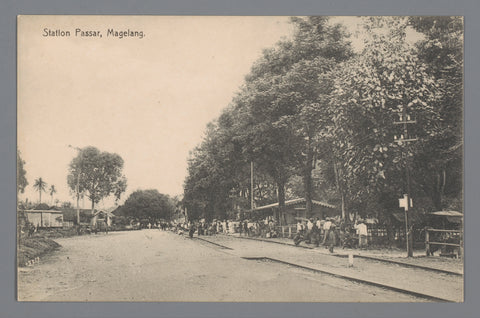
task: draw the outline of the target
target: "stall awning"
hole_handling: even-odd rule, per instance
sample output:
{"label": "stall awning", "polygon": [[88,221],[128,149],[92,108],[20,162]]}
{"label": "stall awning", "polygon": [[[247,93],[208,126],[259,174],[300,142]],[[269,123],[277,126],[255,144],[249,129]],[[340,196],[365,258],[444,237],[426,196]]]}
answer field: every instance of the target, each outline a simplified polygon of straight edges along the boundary
{"label": "stall awning", "polygon": [[438,216],[455,217],[463,217],[463,214],[459,212],[455,211],[437,211],[435,212],[430,212],[429,214]]}

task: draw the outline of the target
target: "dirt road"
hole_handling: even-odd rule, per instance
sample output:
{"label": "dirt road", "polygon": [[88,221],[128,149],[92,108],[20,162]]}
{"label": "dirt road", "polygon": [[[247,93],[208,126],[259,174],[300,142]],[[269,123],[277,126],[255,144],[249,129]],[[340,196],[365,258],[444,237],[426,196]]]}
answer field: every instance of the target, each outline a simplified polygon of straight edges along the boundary
{"label": "dirt road", "polygon": [[[23,301],[215,301],[282,302],[293,301],[324,302],[393,301],[397,302],[414,301],[422,301],[414,297],[378,288],[354,283],[340,279],[272,263],[242,259],[236,252],[215,247],[210,244],[175,234],[152,229],[148,230],[81,236],[56,240],[63,246],[60,250],[42,260],[39,264],[32,267],[20,268],[18,274],[18,300]],[[271,254],[273,247],[268,247]],[[280,250],[286,247],[278,246]]]}

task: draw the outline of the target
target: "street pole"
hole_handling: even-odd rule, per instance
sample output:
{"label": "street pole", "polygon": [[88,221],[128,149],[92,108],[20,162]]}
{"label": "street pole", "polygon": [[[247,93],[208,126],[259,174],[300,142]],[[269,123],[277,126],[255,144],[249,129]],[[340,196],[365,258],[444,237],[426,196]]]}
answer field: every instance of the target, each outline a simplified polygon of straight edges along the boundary
{"label": "street pole", "polygon": [[[76,213],[77,225],[80,225],[80,217],[79,198],[79,189],[80,173],[80,169],[77,165],[76,167],[77,179],[76,189],[77,195],[77,209]],[[81,148],[77,147],[73,147],[72,145],[68,145],[68,147],[77,150],[79,153],[81,150]]]}
{"label": "street pole", "polygon": [[403,125],[403,136],[402,134],[398,140],[396,136],[394,136],[395,141],[401,144],[405,143],[404,149],[405,161],[404,161],[406,177],[406,195],[405,218],[405,236],[407,253],[407,257],[413,257],[413,233],[410,233],[410,223],[409,211],[412,206],[413,208],[411,197],[411,191],[409,166],[408,153],[408,143],[416,140],[416,138],[409,138],[408,129],[408,124],[412,124],[416,123],[416,120],[411,120],[409,115],[407,115],[407,107],[404,105],[402,108],[402,114],[399,122],[395,122],[394,124],[399,124]]}
{"label": "street pole", "polygon": [[251,209],[253,212],[254,208],[254,191],[253,174],[254,174],[253,161],[251,161],[251,192]]}
{"label": "street pole", "polygon": [[76,187],[77,197],[77,212],[76,210],[77,225],[80,225],[80,217],[79,200],[79,185],[80,173],[81,172],[77,171],[77,183]]}

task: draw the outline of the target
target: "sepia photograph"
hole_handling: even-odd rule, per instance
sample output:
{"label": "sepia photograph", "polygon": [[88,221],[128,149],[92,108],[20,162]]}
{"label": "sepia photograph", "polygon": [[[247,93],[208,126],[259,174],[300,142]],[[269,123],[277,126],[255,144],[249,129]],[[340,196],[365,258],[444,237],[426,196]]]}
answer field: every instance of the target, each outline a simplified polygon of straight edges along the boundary
{"label": "sepia photograph", "polygon": [[460,16],[303,16],[18,15],[17,20],[17,182],[16,293],[19,302],[337,302],[462,303],[464,299],[464,17]]}

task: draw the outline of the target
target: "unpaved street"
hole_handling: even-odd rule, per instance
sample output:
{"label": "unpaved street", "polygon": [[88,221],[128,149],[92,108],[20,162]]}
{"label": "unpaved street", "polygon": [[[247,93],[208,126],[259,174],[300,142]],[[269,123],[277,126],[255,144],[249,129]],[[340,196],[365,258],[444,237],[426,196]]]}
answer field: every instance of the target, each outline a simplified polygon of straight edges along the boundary
{"label": "unpaved street", "polygon": [[[172,233],[152,229],[148,230],[81,236],[56,240],[63,246],[60,250],[45,258],[38,264],[32,267],[20,268],[18,276],[18,299],[22,301],[247,301],[252,302],[275,301],[301,301],[316,302],[339,301],[345,302],[370,301],[421,301],[421,299],[387,290],[350,282],[345,280],[273,263],[245,259],[241,258],[243,251],[222,249],[211,244]],[[271,244],[266,247],[269,253],[293,248]],[[234,247],[245,248],[245,243]],[[302,253],[302,249],[294,250],[298,253]]]}

